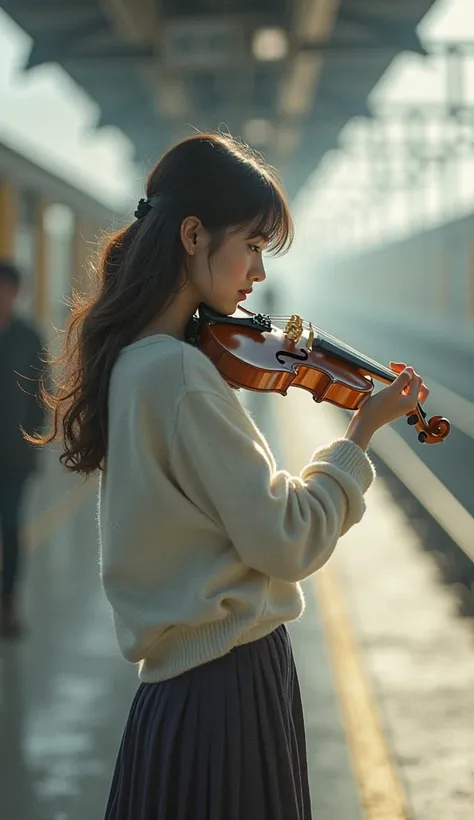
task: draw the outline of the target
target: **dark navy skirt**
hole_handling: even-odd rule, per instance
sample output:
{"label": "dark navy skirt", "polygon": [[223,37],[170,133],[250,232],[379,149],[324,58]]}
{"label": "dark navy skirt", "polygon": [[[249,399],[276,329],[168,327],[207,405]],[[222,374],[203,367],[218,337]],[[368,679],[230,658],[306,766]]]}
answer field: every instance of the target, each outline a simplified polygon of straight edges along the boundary
{"label": "dark navy skirt", "polygon": [[132,705],[119,750],[104,820],[311,820],[304,724],[299,685],[288,630],[282,625],[266,637],[234,649],[225,656],[164,682],[140,684]]}

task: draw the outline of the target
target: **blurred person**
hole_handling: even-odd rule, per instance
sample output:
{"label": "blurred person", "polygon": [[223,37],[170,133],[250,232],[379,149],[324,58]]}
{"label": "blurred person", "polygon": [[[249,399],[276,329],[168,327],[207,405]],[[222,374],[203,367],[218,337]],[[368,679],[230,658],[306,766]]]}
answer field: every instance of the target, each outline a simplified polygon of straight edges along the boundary
{"label": "blurred person", "polygon": [[40,430],[44,423],[44,407],[38,400],[38,377],[42,367],[40,358],[42,342],[37,330],[24,319],[15,314],[15,303],[20,290],[21,278],[18,269],[7,261],[0,261],[0,509],[2,553],[0,630],[3,637],[15,638],[20,636],[22,629],[18,601],[18,587],[21,563],[20,518],[22,503],[28,479],[36,471],[38,451],[26,441],[22,433],[22,428],[29,433]]}
{"label": "blurred person", "polygon": [[63,379],[55,396],[43,395],[53,414],[53,429],[37,441],[39,445],[62,437],[61,463],[76,474],[99,474],[99,529],[102,584],[113,612],[118,642],[125,659],[138,665],[139,683],[122,736],[105,813],[106,820],[245,820],[262,817],[308,820],[311,816],[304,723],[298,678],[286,623],[302,616],[304,600],[300,582],[326,564],[340,537],[363,517],[365,494],[375,475],[366,451],[377,428],[410,412],[428,393],[420,377],[407,367],[392,384],[369,398],[352,417],[345,436],[314,452],[298,477],[277,470],[268,443],[213,364],[194,344],[196,310],[202,302],[223,314],[232,314],[248,292],[266,280],[262,252],[282,252],[292,241],[292,218],[276,172],[246,146],[221,134],[198,134],[176,144],[162,157],[148,178],[145,198],[139,201],[134,221],[110,239],[97,270],[98,285],[91,297],[77,297],[68,325],[66,350],[61,358]]}

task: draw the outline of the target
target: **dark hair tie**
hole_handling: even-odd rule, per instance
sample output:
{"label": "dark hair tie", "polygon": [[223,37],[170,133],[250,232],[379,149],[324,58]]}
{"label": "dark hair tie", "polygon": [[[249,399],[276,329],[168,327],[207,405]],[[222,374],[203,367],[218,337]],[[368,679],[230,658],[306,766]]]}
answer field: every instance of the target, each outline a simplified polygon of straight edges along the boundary
{"label": "dark hair tie", "polygon": [[148,200],[140,199],[136,209],[133,215],[139,220],[146,216],[152,207]]}
{"label": "dark hair tie", "polygon": [[146,216],[151,208],[158,208],[163,199],[163,195],[159,193],[156,193],[147,199],[140,199],[137,207],[133,215],[139,220]]}

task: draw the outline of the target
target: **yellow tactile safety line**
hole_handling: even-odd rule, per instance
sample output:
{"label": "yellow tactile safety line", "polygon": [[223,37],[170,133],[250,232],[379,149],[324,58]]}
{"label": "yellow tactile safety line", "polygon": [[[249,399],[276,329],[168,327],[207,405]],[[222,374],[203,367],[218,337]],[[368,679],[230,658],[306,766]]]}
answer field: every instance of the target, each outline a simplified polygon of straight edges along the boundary
{"label": "yellow tactile safety line", "polygon": [[[408,820],[409,816],[404,795],[382,726],[376,701],[347,611],[336,571],[330,563],[312,577],[312,586],[318,602],[336,690],[364,820]],[[308,460],[312,449],[344,434],[330,420],[324,406],[313,409],[304,391],[293,390],[283,401],[276,397],[274,404],[276,426],[281,435],[286,455],[286,466],[295,476]]]}
{"label": "yellow tactile safety line", "polygon": [[397,775],[380,720],[376,703],[354,633],[351,627],[337,575],[329,565],[314,575],[313,586],[318,601],[334,676],[334,680],[345,727],[353,769],[358,787],[365,820],[408,820],[404,792]]}

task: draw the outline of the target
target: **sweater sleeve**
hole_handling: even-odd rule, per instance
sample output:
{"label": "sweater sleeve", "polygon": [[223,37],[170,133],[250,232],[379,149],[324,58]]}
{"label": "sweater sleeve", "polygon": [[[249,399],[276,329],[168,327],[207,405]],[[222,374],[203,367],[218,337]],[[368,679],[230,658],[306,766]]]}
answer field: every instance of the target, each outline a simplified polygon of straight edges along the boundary
{"label": "sweater sleeve", "polygon": [[374,478],[373,466],[363,450],[349,440],[339,440],[315,452],[311,460],[298,477],[276,468],[257,429],[237,400],[233,402],[213,392],[193,391],[185,394],[180,400],[171,450],[171,466],[177,483],[190,500],[208,515],[227,535],[244,564],[267,575],[289,581],[298,581],[312,574],[328,560],[340,536],[361,519],[365,509],[363,496]]}

